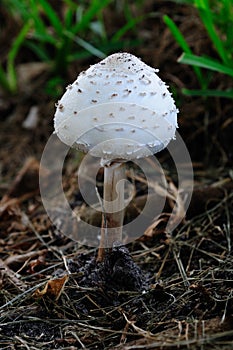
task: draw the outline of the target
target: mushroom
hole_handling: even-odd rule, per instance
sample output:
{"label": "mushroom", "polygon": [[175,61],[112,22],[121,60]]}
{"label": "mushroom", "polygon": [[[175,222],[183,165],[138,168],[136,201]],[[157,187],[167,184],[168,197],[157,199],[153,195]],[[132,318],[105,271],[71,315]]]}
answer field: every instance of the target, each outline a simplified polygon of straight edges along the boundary
{"label": "mushroom", "polygon": [[163,150],[175,136],[178,112],[173,99],[165,84],[157,75],[158,69],[151,68],[134,55],[127,53],[115,53],[80,73],[75,82],[67,87],[66,92],[58,103],[54,121],[55,131],[61,141],[68,145],[100,158],[100,163],[104,168],[104,196],[103,201],[104,215],[104,223],[102,231],[101,245],[99,251],[99,261],[103,258],[104,247],[113,247],[114,242],[122,242],[122,231],[124,211],[124,181],[125,177],[124,166],[125,162],[149,156]]}

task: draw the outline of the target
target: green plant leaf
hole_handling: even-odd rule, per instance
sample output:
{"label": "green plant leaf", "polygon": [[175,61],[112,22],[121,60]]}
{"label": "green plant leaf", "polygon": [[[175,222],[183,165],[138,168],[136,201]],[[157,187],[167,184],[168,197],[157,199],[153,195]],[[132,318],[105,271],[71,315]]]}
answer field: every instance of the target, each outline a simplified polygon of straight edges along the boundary
{"label": "green plant leaf", "polygon": [[[122,42],[120,41],[116,42],[109,42],[101,44],[101,46],[99,46],[99,50],[105,54],[107,54],[106,55],[117,51],[122,50]],[[68,62],[72,62],[76,60],[82,59],[86,59],[90,57],[91,57],[92,54],[84,49],[82,51],[81,49],[77,51],[76,52],[69,55]],[[139,40],[130,40],[126,42],[125,40],[124,44],[128,47],[134,47],[139,45],[142,44]]]}
{"label": "green plant leaf", "polygon": [[89,25],[94,16],[95,16],[111,2],[113,0],[101,0],[103,1],[96,0],[92,0],[89,7],[86,11],[81,18],[80,22],[75,25],[72,30],[73,33],[77,33],[81,30],[85,30]]}
{"label": "green plant leaf", "polygon": [[23,20],[26,21],[30,18],[30,15],[28,11],[28,7],[26,2],[21,0],[3,0],[3,5],[10,11],[13,16],[15,13],[20,14],[20,18],[21,16]]}
{"label": "green plant leaf", "polygon": [[[163,19],[165,23],[168,27],[173,35],[176,41],[182,49],[183,51],[187,53],[192,54],[192,51],[185,39],[184,37],[175,23],[171,18],[164,14]],[[198,67],[194,66],[193,68],[200,84],[202,86],[200,87],[205,87],[206,83],[201,71]]]}
{"label": "green plant leaf", "polygon": [[229,65],[228,57],[222,41],[218,34],[217,33],[215,27],[214,20],[212,12],[213,12],[210,7],[209,0],[195,0],[195,5],[197,8],[199,12],[200,17],[202,20],[203,24],[204,24],[209,36],[211,39],[214,46],[223,62],[227,65]]}
{"label": "green plant leaf", "polygon": [[73,14],[73,10],[69,8],[66,13],[65,16],[64,21],[64,25],[67,30],[70,29],[72,29]]}
{"label": "green plant leaf", "polygon": [[40,60],[46,62],[50,61],[51,59],[47,53],[47,50],[36,43],[31,41],[27,41],[26,43],[25,41],[25,46],[29,48],[30,48],[31,51],[35,53]]}
{"label": "green plant leaf", "polygon": [[27,14],[33,19],[34,23],[34,28],[35,32],[39,32],[42,37],[42,34],[46,35],[47,29],[42,19],[41,18],[39,9],[38,4],[39,3],[35,0],[30,0],[30,4],[28,8],[29,13]]}
{"label": "green plant leaf", "polygon": [[21,45],[22,45],[25,40],[27,33],[28,33],[31,26],[31,21],[28,21],[22,28],[19,33],[15,40],[14,40],[10,51],[8,55],[7,64],[7,75],[9,84],[12,92],[15,92],[17,87],[17,80],[15,66],[14,62],[19,50]]}
{"label": "green plant leaf", "polygon": [[63,31],[63,26],[58,16],[54,10],[53,9],[51,5],[45,0],[40,0],[39,3],[43,8],[44,11],[50,22],[52,26],[55,30],[57,34],[61,36]]}
{"label": "green plant leaf", "polygon": [[140,16],[140,17],[130,19],[128,22],[115,33],[112,38],[111,41],[116,41],[120,40],[125,33],[129,30],[133,28],[135,28],[136,24],[143,20],[144,16]]}
{"label": "green plant leaf", "polygon": [[6,92],[11,92],[11,88],[8,81],[6,72],[4,70],[0,64],[0,84],[3,90],[8,91]]}
{"label": "green plant leaf", "polygon": [[208,58],[191,54],[185,53],[183,53],[178,60],[178,62],[185,64],[189,64],[195,66],[211,70],[228,75],[232,77],[233,77],[233,69],[230,68],[221,63],[210,58]]}
{"label": "green plant leaf", "polygon": [[55,37],[51,35],[46,33],[42,33],[37,31],[35,31],[32,36],[32,38],[36,39],[39,43],[39,44],[42,43],[47,43],[52,44],[55,48],[58,44],[58,41]]}
{"label": "green plant leaf", "polygon": [[69,38],[73,40],[75,43],[79,45],[86,50],[95,56],[101,58],[101,59],[105,58],[106,54],[101,51],[88,42],[81,38],[67,31],[65,31],[65,35]]}
{"label": "green plant leaf", "polygon": [[180,46],[183,50],[184,52],[188,52],[190,53],[192,52],[190,48],[183,35],[175,23],[169,16],[165,15],[164,14],[163,19],[165,23],[168,27],[172,33],[175,39]]}
{"label": "green plant leaf", "polygon": [[182,89],[182,93],[189,96],[195,96],[210,97],[214,97],[229,98],[233,99],[233,89],[230,89],[226,91],[216,90],[196,90]]}

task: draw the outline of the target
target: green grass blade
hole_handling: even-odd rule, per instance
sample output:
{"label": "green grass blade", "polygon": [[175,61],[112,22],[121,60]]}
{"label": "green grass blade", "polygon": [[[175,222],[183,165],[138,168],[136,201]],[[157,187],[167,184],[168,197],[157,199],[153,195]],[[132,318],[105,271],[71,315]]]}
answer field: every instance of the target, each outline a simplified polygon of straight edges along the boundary
{"label": "green grass blade", "polygon": [[233,39],[233,29],[232,31],[233,25],[233,1],[231,0],[224,0],[223,3],[221,14],[221,19],[223,19],[225,26],[224,25],[226,40],[226,48],[230,54],[230,59],[232,59],[233,57],[233,45],[232,47]]}
{"label": "green grass blade", "polygon": [[[105,54],[109,54],[123,49],[124,45],[125,45],[128,47],[134,47],[138,46],[142,44],[142,42],[138,40],[129,40],[128,42],[124,41],[124,43],[120,41],[114,42],[109,42],[101,44],[101,45],[99,48],[99,50]],[[76,60],[89,58],[92,54],[84,49],[82,50],[80,49],[74,53],[70,55],[69,54],[68,62],[72,62]]]}
{"label": "green grass blade", "polygon": [[6,91],[11,92],[11,88],[8,81],[7,76],[7,75],[1,65],[0,66],[0,84],[3,90]]}
{"label": "green grass blade", "polygon": [[188,52],[190,53],[192,52],[182,33],[181,33],[179,29],[175,23],[169,16],[165,15],[164,14],[163,19],[165,23],[168,27],[173,35],[176,41],[180,46],[184,52]]}
{"label": "green grass blade", "polygon": [[51,35],[46,33],[42,33],[37,31],[35,31],[32,36],[32,37],[38,41],[40,42],[38,43],[48,43],[55,47],[58,45],[58,42],[55,37]]}
{"label": "green grass blade", "polygon": [[233,89],[227,90],[228,91],[212,90],[196,90],[182,89],[182,93],[189,96],[195,96],[210,97],[214,97],[229,98],[233,99]]}
{"label": "green grass blade", "polygon": [[51,5],[45,0],[40,0],[39,3],[43,8],[44,11],[50,22],[52,26],[55,30],[57,34],[58,35],[62,36],[63,28],[63,26],[58,16],[54,10],[53,9]]}
{"label": "green grass blade", "polygon": [[24,21],[26,21],[28,20],[30,16],[28,12],[28,7],[26,3],[24,1],[20,0],[3,0],[3,3],[5,7],[6,8],[10,11],[13,16],[16,13],[20,15],[20,17],[22,17]]}
{"label": "green grass blade", "polygon": [[233,69],[230,68],[221,63],[210,58],[207,58],[198,56],[191,54],[183,53],[178,60],[178,62],[195,66],[207,69],[228,75],[232,77],[233,77]]}
{"label": "green grass blade", "polygon": [[104,53],[95,47],[94,46],[83,39],[79,37],[78,37],[71,33],[67,31],[65,31],[65,35],[69,38],[71,39],[77,44],[89,52],[93,55],[102,59],[106,57],[105,53]]}
{"label": "green grass blade", "polygon": [[39,44],[31,41],[27,41],[26,43],[25,41],[25,46],[29,48],[35,54],[36,54],[39,59],[43,62],[47,62],[51,60],[51,59],[44,48]]}
{"label": "green grass blade", "polygon": [[29,9],[29,13],[32,18],[34,22],[34,28],[35,32],[40,33],[40,35],[44,34],[45,35],[47,31],[47,29],[42,19],[41,18],[39,9],[38,4],[39,3],[35,0],[30,0]]}
{"label": "green grass blade", "polygon": [[78,44],[93,55],[101,59],[105,58],[106,57],[105,53],[104,53],[86,41],[78,37],[77,36],[75,40],[77,44]]}
{"label": "green grass blade", "polygon": [[228,60],[233,66],[233,44],[232,46],[233,40],[233,29],[232,31],[233,25],[233,1],[231,0],[221,0],[221,5],[219,4],[220,9],[216,19],[219,28],[221,32],[224,36],[224,46],[228,56]]}
{"label": "green grass blade", "polygon": [[65,29],[67,29],[68,30],[72,28],[73,16],[73,10],[69,8],[66,13],[65,16],[64,21],[64,25]]}
{"label": "green grass blade", "polygon": [[76,1],[70,0],[63,0],[66,5],[71,9],[72,8],[76,8],[77,7],[77,3],[74,2]]}
{"label": "green grass blade", "polygon": [[[173,35],[176,41],[185,53],[193,54],[192,53],[192,51],[185,39],[184,37],[175,23],[171,18],[164,14],[163,19],[165,23],[168,27]],[[205,81],[202,74],[201,70],[198,67],[194,66],[193,68],[194,70],[201,87],[204,87],[205,85]]]}
{"label": "green grass blade", "polygon": [[73,27],[72,31],[73,33],[77,33],[81,30],[85,30],[89,26],[91,21],[94,17],[95,16],[109,4],[112,0],[101,0],[103,1],[96,0],[92,0],[90,5],[89,7],[83,15],[79,23],[78,23]]}
{"label": "green grass blade", "polygon": [[21,45],[22,45],[25,40],[26,36],[30,29],[31,25],[31,21],[28,21],[23,27],[16,38],[13,42],[11,49],[8,55],[7,66],[7,74],[10,86],[11,86],[12,91],[16,91],[17,85],[17,80],[15,66],[14,62],[19,50]]}
{"label": "green grass blade", "polygon": [[111,41],[116,41],[120,40],[125,33],[131,29],[135,28],[136,24],[143,20],[144,16],[140,16],[140,17],[130,19],[128,22],[115,33],[112,38]]}
{"label": "green grass blade", "polygon": [[195,0],[195,4],[198,9],[200,17],[203,23],[204,24],[210,38],[211,38],[212,42],[220,57],[225,64],[229,65],[228,57],[221,39],[217,33],[215,28],[213,14],[212,16],[212,11],[210,7],[209,2],[208,0]]}

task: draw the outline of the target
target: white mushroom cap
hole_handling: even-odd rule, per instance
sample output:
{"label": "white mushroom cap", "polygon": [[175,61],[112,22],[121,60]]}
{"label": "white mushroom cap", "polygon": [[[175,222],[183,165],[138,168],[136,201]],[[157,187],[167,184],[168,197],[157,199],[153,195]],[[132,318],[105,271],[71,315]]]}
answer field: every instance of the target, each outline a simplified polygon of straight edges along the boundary
{"label": "white mushroom cap", "polygon": [[102,158],[106,163],[116,159],[130,160],[148,156],[165,148],[172,138],[174,138],[177,125],[177,109],[173,99],[165,84],[157,75],[158,70],[151,68],[136,57],[127,53],[115,53],[81,73],[73,84],[68,86],[66,92],[58,103],[54,119],[55,131],[60,139],[69,146],[75,147],[91,154]]}

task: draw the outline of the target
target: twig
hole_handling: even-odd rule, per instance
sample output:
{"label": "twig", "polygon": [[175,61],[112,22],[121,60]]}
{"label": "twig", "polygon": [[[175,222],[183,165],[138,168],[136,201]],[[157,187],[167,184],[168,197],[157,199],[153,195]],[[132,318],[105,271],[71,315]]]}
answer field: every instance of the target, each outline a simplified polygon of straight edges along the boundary
{"label": "twig", "polygon": [[159,279],[162,273],[163,267],[164,269],[165,264],[170,252],[170,245],[169,247],[162,262],[161,266],[159,270],[156,274],[156,279]]}
{"label": "twig", "polygon": [[33,292],[37,289],[44,285],[44,281],[42,282],[37,285],[30,288],[22,293],[18,295],[14,298],[6,303],[4,305],[0,306],[0,311],[5,309],[5,308],[10,306],[14,304],[14,303],[18,301],[22,302],[23,301],[23,297],[27,295],[32,293]]}
{"label": "twig", "polygon": [[127,323],[140,335],[146,338],[150,338],[149,339],[153,338],[154,335],[150,332],[143,329],[135,325],[135,321],[130,321],[127,317],[125,313],[123,311],[123,315]]}
{"label": "twig", "polygon": [[173,249],[173,254],[177,264],[179,270],[183,280],[185,286],[187,289],[190,285],[190,284],[187,277],[182,261],[180,257],[180,250],[177,255],[175,249]]}
{"label": "twig", "polygon": [[233,295],[233,290],[231,290],[228,297],[226,301],[223,315],[221,319],[221,323],[220,321],[221,324],[224,323],[226,316],[228,304],[229,300],[231,300]]}

